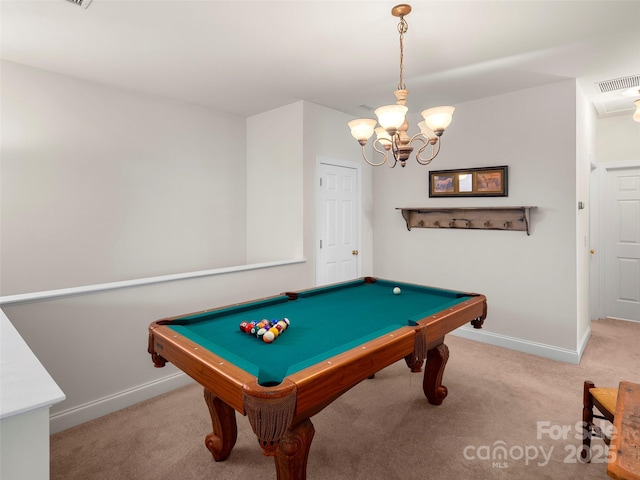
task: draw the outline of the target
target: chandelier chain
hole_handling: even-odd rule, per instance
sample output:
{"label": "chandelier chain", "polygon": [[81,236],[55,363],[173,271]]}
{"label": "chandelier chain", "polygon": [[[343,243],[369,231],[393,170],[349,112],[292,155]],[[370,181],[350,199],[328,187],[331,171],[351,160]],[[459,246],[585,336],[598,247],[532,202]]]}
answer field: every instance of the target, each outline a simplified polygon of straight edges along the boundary
{"label": "chandelier chain", "polygon": [[404,46],[403,42],[404,36],[408,29],[408,25],[403,16],[401,16],[400,21],[398,25],[398,31],[400,35],[400,72],[399,83],[397,89],[400,90],[405,90],[406,86],[404,83],[403,73],[404,59]]}

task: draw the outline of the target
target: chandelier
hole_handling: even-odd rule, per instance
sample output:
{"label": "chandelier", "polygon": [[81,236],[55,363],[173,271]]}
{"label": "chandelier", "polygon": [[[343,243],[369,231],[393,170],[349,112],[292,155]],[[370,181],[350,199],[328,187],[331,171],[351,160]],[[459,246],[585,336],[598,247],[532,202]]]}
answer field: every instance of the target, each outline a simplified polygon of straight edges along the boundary
{"label": "chandelier", "polygon": [[[386,164],[391,168],[395,167],[398,161],[403,168],[414,149],[411,145],[415,142],[421,143],[415,157],[417,162],[422,165],[427,165],[439,154],[442,135],[451,122],[454,110],[453,106],[443,106],[426,109],[421,114],[424,120],[418,123],[420,131],[410,138],[407,133],[409,125],[405,117],[408,110],[406,99],[409,92],[406,88],[403,77],[404,55],[404,35],[408,29],[408,25],[404,18],[411,12],[411,6],[407,4],[401,4],[394,7],[391,11],[392,15],[400,18],[398,29],[400,40],[400,73],[399,82],[395,95],[397,100],[396,104],[383,106],[374,111],[379,120],[369,119],[356,119],[348,122],[353,137],[361,144],[364,161],[373,166],[380,166]],[[377,136],[373,143],[373,148],[382,156],[382,160],[377,163],[371,161],[366,157],[365,147],[369,138],[373,135],[374,129]],[[431,147],[430,157],[422,158],[423,151],[430,145]],[[380,126],[376,128],[378,122]]]}

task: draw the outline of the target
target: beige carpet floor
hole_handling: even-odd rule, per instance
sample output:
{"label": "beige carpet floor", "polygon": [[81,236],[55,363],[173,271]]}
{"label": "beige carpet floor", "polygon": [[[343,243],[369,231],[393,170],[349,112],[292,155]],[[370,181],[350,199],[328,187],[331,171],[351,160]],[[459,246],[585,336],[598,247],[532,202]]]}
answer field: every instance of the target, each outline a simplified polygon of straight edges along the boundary
{"label": "beige carpet floor", "polygon": [[[567,364],[451,336],[446,339],[451,355],[443,378],[450,393],[441,406],[431,406],[421,392],[421,374],[410,374],[403,361],[396,363],[356,386],[312,419],[316,432],[309,455],[307,478],[311,480],[329,479],[370,480],[477,479],[606,479],[606,450],[601,440],[593,440],[595,458],[591,464],[581,464],[577,459],[581,438],[575,424],[581,420],[583,380],[591,379],[599,386],[617,386],[622,379],[640,383],[640,323],[608,320],[592,323],[592,336],[579,365]],[[216,463],[204,445],[204,437],[212,429],[200,386],[194,384],[51,436],[51,478],[55,480],[150,480],[199,479],[251,480],[276,479],[273,459],[263,456],[246,418],[238,415],[238,442],[227,461]]]}

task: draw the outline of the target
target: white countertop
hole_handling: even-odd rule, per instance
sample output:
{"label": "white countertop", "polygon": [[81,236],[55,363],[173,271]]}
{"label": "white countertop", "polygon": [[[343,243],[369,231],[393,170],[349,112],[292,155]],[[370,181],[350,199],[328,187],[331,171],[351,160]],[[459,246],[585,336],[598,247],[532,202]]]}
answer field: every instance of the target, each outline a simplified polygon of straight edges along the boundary
{"label": "white countertop", "polygon": [[2,310],[0,310],[0,420],[33,411],[55,404],[67,398],[28,346]]}

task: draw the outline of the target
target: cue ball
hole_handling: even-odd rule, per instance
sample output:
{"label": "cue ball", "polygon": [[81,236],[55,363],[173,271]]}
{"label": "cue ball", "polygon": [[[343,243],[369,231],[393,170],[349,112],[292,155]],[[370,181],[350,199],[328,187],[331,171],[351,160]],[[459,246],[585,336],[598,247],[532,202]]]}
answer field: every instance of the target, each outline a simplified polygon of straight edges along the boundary
{"label": "cue ball", "polygon": [[265,332],[262,338],[264,342],[269,343],[273,342],[275,339],[275,337],[274,333],[269,330]]}
{"label": "cue ball", "polygon": [[395,295],[399,295],[401,293],[401,289],[397,286],[393,288],[393,292]]}

